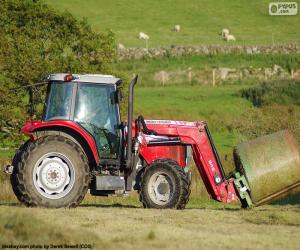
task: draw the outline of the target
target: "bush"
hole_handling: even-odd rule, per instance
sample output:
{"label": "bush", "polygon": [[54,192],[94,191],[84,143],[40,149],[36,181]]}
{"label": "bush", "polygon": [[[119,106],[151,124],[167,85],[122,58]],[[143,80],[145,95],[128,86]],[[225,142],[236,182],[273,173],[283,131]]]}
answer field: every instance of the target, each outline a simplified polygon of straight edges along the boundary
{"label": "bush", "polygon": [[259,107],[270,104],[274,103],[281,104],[295,104],[300,105],[300,81],[282,80],[283,81],[265,82],[262,83],[258,86],[249,88],[241,90],[241,96],[247,99],[252,102],[254,106]]}

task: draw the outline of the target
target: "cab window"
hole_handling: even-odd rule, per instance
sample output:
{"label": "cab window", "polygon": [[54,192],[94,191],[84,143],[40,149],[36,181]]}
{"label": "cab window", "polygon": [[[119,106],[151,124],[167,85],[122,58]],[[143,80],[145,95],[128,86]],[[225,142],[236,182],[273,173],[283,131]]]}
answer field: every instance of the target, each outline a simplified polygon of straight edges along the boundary
{"label": "cab window", "polygon": [[48,97],[46,103],[44,119],[46,121],[63,119],[61,120],[69,120],[70,118],[72,100],[72,96],[74,84],[73,83],[57,82],[54,82],[50,83],[50,89],[48,95]]}

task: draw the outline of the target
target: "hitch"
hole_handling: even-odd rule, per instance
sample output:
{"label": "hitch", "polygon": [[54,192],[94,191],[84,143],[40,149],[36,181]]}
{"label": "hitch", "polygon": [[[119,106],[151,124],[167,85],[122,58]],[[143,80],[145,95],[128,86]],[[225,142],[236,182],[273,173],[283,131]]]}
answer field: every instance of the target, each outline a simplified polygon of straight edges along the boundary
{"label": "hitch", "polygon": [[11,175],[13,172],[14,166],[12,165],[7,165],[3,170],[4,173],[9,174]]}

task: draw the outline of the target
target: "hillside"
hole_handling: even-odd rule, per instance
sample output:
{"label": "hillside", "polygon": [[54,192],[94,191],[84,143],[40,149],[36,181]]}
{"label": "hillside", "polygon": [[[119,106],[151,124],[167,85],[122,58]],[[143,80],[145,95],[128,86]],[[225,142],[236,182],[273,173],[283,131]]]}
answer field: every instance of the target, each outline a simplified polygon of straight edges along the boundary
{"label": "hillside", "polygon": [[[222,28],[228,28],[237,38],[236,44],[264,44],[300,42],[299,32],[295,32],[300,29],[300,15],[294,16],[269,16],[268,11],[268,5],[270,1],[264,0],[254,0],[250,2],[243,0],[230,1],[222,0],[218,1],[200,0],[188,0],[184,1],[176,0],[167,0],[161,1],[157,0],[149,1],[134,0],[122,1],[88,0],[84,1],[78,0],[44,0],[58,10],[66,10],[70,12],[75,16],[81,18],[85,17],[95,30],[100,31],[111,29],[116,33],[117,41],[129,47],[135,46],[140,47],[146,46],[144,41],[137,39],[137,35],[141,30],[150,36],[149,47],[176,45],[219,44],[226,44],[218,34]],[[181,25],[181,32],[176,33],[171,30],[177,24]]]}

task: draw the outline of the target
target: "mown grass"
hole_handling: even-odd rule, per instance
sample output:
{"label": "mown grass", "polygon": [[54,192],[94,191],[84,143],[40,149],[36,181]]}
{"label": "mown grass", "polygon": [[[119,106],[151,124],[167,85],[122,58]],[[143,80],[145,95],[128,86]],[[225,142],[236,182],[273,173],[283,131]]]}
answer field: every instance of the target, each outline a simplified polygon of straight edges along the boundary
{"label": "mown grass", "polygon": [[252,210],[243,210],[236,208],[187,209],[182,211],[170,210],[157,210],[120,206],[112,206],[84,205],[75,209],[54,209],[23,208],[19,207],[0,205],[0,244],[7,244],[11,243],[20,244],[80,244],[85,243],[92,244],[94,249],[186,249],[188,241],[188,249],[293,249],[297,247],[300,234],[299,228],[300,224],[299,217],[300,208],[296,206],[266,206]]}
{"label": "mown grass", "polygon": [[[31,245],[31,244],[42,245],[42,246],[47,243],[50,244],[71,244],[92,242],[96,236],[93,232],[83,234],[81,228],[71,228],[67,225],[57,225],[54,215],[53,220],[45,221],[37,216],[33,215],[33,211],[24,208],[6,207],[6,209],[1,207],[0,219],[1,223],[0,230],[0,243],[3,244],[22,244],[20,243]],[[44,210],[39,211],[43,214],[48,213]],[[100,247],[100,239],[96,242]]]}
{"label": "mown grass", "polygon": [[[150,36],[149,47],[155,47],[165,45],[218,44],[226,44],[218,34],[224,28],[228,28],[237,38],[236,44],[266,44],[299,42],[299,34],[295,31],[300,29],[300,16],[269,16],[268,11],[268,5],[270,1],[264,0],[257,0],[249,2],[243,0],[231,1],[188,0],[183,2],[179,0],[149,1],[130,0],[124,1],[86,0],[87,1],[73,0],[46,0],[46,2],[54,7],[59,11],[63,10],[67,10],[79,18],[87,18],[88,22],[93,26],[95,30],[101,31],[107,29],[111,29],[116,33],[117,41],[127,46],[145,47],[145,42],[137,39],[138,32],[142,31],[146,33]],[[180,24],[182,29],[180,33],[176,33],[171,30],[175,24]]]}

